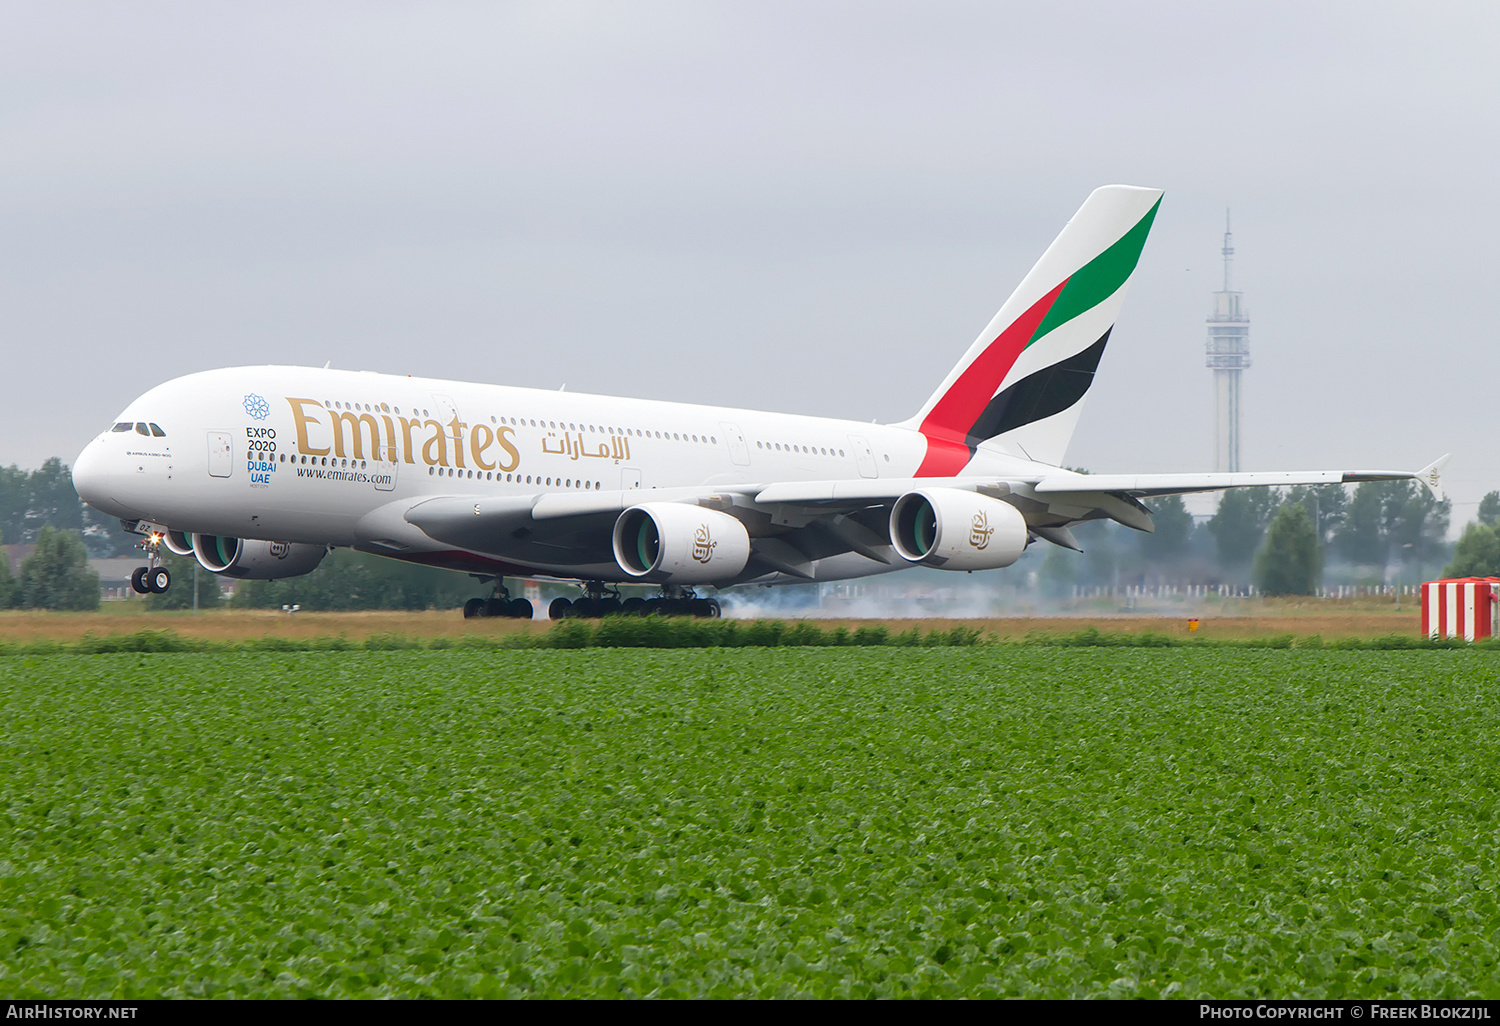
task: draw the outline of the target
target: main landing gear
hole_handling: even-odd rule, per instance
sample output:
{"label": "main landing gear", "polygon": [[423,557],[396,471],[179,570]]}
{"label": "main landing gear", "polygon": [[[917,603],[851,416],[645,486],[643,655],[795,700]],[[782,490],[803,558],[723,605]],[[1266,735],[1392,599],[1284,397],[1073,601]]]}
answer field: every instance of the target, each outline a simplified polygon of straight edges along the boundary
{"label": "main landing gear", "polygon": [[639,616],[662,615],[694,616],[700,618],[720,618],[721,608],[717,600],[698,598],[687,588],[665,588],[662,597],[648,599],[633,597],[620,600],[618,591],[610,592],[601,582],[587,582],[583,584],[585,595],[575,600],[556,598],[548,607],[549,618],[555,620],[571,618],[597,618],[609,615]]}
{"label": "main landing gear", "polygon": [[161,539],[159,535],[152,534],[139,544],[146,553],[148,565],[136,568],[131,574],[131,587],[137,594],[164,593],[169,589],[171,582],[170,572],[161,563]]}
{"label": "main landing gear", "polygon": [[531,602],[523,598],[512,598],[509,592],[504,586],[502,579],[494,578],[494,584],[490,597],[469,599],[463,607],[464,618],[505,617],[519,619],[532,619],[534,614]]}

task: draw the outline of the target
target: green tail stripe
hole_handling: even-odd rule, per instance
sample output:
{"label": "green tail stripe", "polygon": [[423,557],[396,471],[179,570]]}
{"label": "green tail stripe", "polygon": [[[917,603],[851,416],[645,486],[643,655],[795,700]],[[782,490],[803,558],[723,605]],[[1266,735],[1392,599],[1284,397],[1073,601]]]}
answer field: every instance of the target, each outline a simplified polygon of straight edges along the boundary
{"label": "green tail stripe", "polygon": [[1148,213],[1120,239],[1071,276],[1046,316],[1038,326],[1028,345],[1043,337],[1055,328],[1104,301],[1123,285],[1135,268],[1160,203],[1160,197]]}

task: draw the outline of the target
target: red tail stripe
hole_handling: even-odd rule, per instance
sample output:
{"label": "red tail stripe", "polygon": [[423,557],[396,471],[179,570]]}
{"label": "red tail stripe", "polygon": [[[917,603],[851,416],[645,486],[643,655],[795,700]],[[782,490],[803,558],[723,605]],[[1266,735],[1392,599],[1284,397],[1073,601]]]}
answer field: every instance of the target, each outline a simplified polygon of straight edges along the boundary
{"label": "red tail stripe", "polygon": [[956,476],[970,461],[972,454],[966,442],[953,440],[943,435],[930,435],[926,435],[927,449],[922,462],[913,476],[920,477],[947,477]]}
{"label": "red tail stripe", "polygon": [[939,433],[963,439],[968,429],[977,419],[1034,334],[1067,282],[1066,278],[1002,331],[998,337],[977,356],[935,405],[924,420],[920,429],[925,434]]}
{"label": "red tail stripe", "polygon": [[966,466],[971,455],[965,440],[968,432],[1030,341],[1068,281],[1064,279],[1002,331],[965,369],[924,419],[919,429],[928,441],[928,450],[915,476],[951,476]]}

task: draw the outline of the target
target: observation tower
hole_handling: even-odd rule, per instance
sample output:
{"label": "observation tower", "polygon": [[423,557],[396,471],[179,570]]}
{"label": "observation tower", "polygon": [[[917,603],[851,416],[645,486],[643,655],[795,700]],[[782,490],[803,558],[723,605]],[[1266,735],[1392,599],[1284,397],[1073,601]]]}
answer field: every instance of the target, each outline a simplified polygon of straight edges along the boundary
{"label": "observation tower", "polygon": [[1214,372],[1215,408],[1215,471],[1234,472],[1241,470],[1240,448],[1241,430],[1241,373],[1251,365],[1248,346],[1249,319],[1245,311],[1241,293],[1232,288],[1232,260],[1234,252],[1228,210],[1223,244],[1224,276],[1222,290],[1214,293],[1211,314],[1207,321],[1206,366]]}

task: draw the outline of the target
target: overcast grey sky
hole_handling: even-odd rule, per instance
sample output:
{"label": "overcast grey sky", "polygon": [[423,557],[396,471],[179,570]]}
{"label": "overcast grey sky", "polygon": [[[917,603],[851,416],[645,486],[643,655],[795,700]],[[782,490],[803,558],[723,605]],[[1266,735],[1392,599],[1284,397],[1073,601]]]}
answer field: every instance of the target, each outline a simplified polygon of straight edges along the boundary
{"label": "overcast grey sky", "polygon": [[1203,367],[1204,319],[1219,279],[1224,206],[1233,206],[1237,274],[1252,320],[1243,452],[1246,468],[1418,467],[1448,450],[1456,523],[1500,480],[1492,284],[1496,278],[1500,6],[1492,4],[956,3],[85,4],[0,0],[0,346],[9,400],[0,407],[0,464],[68,460],[137,393],[178,374],[225,365],[282,361],[891,421],[913,414],[1092,188],[1112,181],[1165,188],[1166,197],[1068,458],[1095,471],[1212,469],[1212,374]]}

